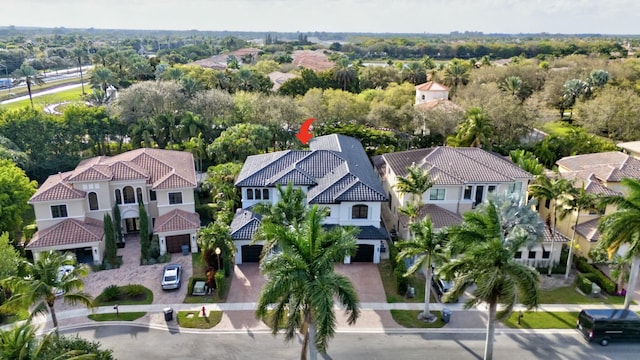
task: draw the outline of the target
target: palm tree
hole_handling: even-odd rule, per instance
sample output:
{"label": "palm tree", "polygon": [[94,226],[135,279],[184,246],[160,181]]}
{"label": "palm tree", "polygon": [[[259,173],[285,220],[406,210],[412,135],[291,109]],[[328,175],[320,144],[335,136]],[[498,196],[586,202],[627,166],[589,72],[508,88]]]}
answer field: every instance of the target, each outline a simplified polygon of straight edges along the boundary
{"label": "palm tree", "polygon": [[262,261],[262,269],[268,280],[263,288],[257,306],[256,317],[266,319],[275,336],[284,325],[285,340],[291,341],[299,328],[304,338],[300,359],[306,359],[307,349],[311,360],[316,360],[318,351],[324,355],[326,351],[328,340],[334,336],[336,323],[334,304],[336,297],[345,308],[350,326],[359,318],[358,296],[349,278],[334,271],[334,263],[341,260],[347,255],[355,254],[357,244],[354,235],[344,228],[335,227],[331,232],[324,231],[321,224],[327,213],[314,204],[306,214],[302,223],[295,226],[284,226],[273,223],[263,224],[263,231],[269,239],[277,239],[281,251]]}
{"label": "palm tree", "polygon": [[184,75],[184,71],[180,68],[174,67],[169,67],[163,72],[162,77],[163,80],[172,80],[177,81],[181,79]]}
{"label": "palm tree", "polygon": [[469,82],[470,78],[469,68],[461,62],[457,61],[453,61],[445,68],[444,75],[444,80],[445,84],[451,88],[451,91],[454,95],[459,85],[465,85]]}
{"label": "palm tree", "polygon": [[569,277],[572,261],[573,253],[573,249],[575,246],[575,239],[577,232],[577,227],[579,223],[581,212],[585,210],[598,210],[599,206],[599,196],[593,193],[590,193],[586,191],[584,182],[581,187],[572,186],[562,197],[557,200],[559,202],[560,210],[560,219],[564,219],[567,215],[571,215],[575,214],[575,220],[569,250],[566,267],[565,279]]}
{"label": "palm tree", "polygon": [[431,178],[429,171],[413,164],[413,165],[407,168],[407,177],[398,177],[397,183],[395,186],[396,190],[402,195],[410,195],[410,202],[415,203],[422,204],[422,200],[423,194],[435,184],[435,179]]}
{"label": "palm tree", "polygon": [[[459,297],[471,283],[476,283],[476,288],[465,304],[466,309],[483,302],[488,304],[488,314],[487,331],[484,358],[486,360],[492,359],[495,330],[495,321],[505,319],[519,301],[529,309],[538,306],[538,274],[534,269],[518,262],[514,257],[522,246],[532,241],[529,233],[521,231],[520,225],[503,228],[499,207],[491,200],[474,211],[463,214],[464,223],[449,230],[451,255],[457,257],[442,267],[441,272],[446,276],[454,278],[454,287],[445,295],[444,300]],[[504,304],[503,310],[497,311],[498,304]]]}
{"label": "palm tree", "polygon": [[86,49],[79,47],[77,47],[73,49],[72,54],[78,65],[81,79],[82,93],[82,95],[85,95],[84,84],[83,74],[82,67],[82,62],[89,58]]}
{"label": "palm tree", "polygon": [[484,148],[490,145],[491,137],[493,133],[493,125],[491,119],[482,108],[474,107],[468,110],[466,114],[466,119],[463,123],[459,125],[455,138],[447,139],[448,142],[452,142],[456,146],[466,146]]}
{"label": "palm tree", "polygon": [[116,80],[115,74],[109,69],[105,67],[100,67],[95,69],[91,73],[90,82],[92,86],[99,87],[102,91],[102,92],[106,94],[107,87],[111,84],[115,82]]}
{"label": "palm tree", "polygon": [[610,196],[604,197],[601,201],[601,205],[615,205],[618,210],[605,216],[600,221],[598,229],[600,233],[599,245],[608,251],[609,257],[612,258],[618,251],[623,244],[628,245],[626,256],[632,258],[632,262],[629,279],[629,290],[626,295],[625,299],[624,308],[628,310],[632,300],[638,277],[638,272],[640,265],[640,180],[635,179],[625,178],[620,183],[628,189],[628,195],[624,196]]}
{"label": "palm tree", "polygon": [[44,80],[40,77],[37,71],[31,66],[23,63],[20,67],[13,72],[12,77],[16,79],[14,82],[13,86],[19,85],[23,83],[26,84],[32,110],[33,108],[32,91],[32,87],[36,85],[40,85],[44,84]]}
{"label": "palm tree", "polygon": [[401,241],[395,244],[400,251],[397,256],[399,262],[406,258],[414,258],[415,260],[412,266],[408,269],[404,276],[410,276],[420,269],[425,269],[425,298],[424,311],[418,315],[418,318],[429,322],[433,322],[437,319],[434,315],[430,313],[430,304],[432,275],[432,263],[441,263],[447,260],[445,245],[445,237],[438,234],[434,234],[432,222],[429,217],[425,217],[424,219],[417,223],[411,225],[412,232],[414,236],[411,240]]}
{"label": "palm tree", "polygon": [[530,95],[531,91],[522,80],[519,76],[510,76],[505,78],[501,85],[500,84],[500,89],[510,94],[519,101],[522,102]]}
{"label": "palm tree", "polygon": [[[543,174],[542,174],[535,177],[535,182],[529,185],[529,191],[530,195],[537,199],[539,203],[543,200],[548,201],[550,206],[548,218],[548,222],[552,236],[552,239],[550,253],[553,254],[554,250],[557,221],[559,216],[557,203],[557,199],[561,199],[565,194],[569,192],[572,187],[571,183],[567,180],[558,176],[550,178]],[[553,262],[549,260],[548,271],[548,276],[551,276],[553,266]]]}
{"label": "palm tree", "polygon": [[[63,292],[62,299],[72,304],[80,303],[88,307],[93,307],[93,298],[88,294],[80,292],[84,286],[82,278],[88,274],[89,268],[83,264],[77,264],[74,255],[68,252],[63,254],[53,251],[41,252],[34,264],[24,259],[21,265],[24,270],[24,276],[12,276],[0,283],[12,291],[12,295],[1,308],[15,310],[35,305],[31,313],[30,318],[40,314],[50,313],[54,328],[57,333],[58,325],[54,306],[56,299],[56,293]],[[65,266],[73,266],[73,270],[64,274],[63,276],[59,276],[59,269]]]}
{"label": "palm tree", "polygon": [[411,201],[398,210],[403,214],[409,217],[410,238],[411,236],[411,225],[419,215],[423,204],[423,194],[429,190],[435,183],[435,179],[432,179],[428,170],[425,170],[415,165],[415,164],[407,168],[408,173],[406,177],[398,177],[397,183],[395,187],[402,196],[406,194],[410,195],[410,200]]}
{"label": "palm tree", "polygon": [[416,85],[426,79],[426,74],[423,65],[419,62],[413,61],[415,62],[410,62],[404,67],[402,71],[406,79],[413,84]]}
{"label": "palm tree", "polygon": [[347,58],[341,58],[336,61],[334,68],[332,69],[333,75],[334,80],[335,80],[342,85],[342,90],[346,92],[349,87],[349,85],[357,79],[357,73]]}

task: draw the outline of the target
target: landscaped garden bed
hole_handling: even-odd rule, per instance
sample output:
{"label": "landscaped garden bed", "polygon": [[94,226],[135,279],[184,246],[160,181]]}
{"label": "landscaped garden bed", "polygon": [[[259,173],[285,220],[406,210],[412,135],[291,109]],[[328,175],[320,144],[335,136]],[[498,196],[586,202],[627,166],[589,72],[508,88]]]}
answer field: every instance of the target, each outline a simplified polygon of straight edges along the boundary
{"label": "landscaped garden bed", "polygon": [[138,284],[128,284],[130,285],[120,286],[112,285],[107,287],[103,291],[95,300],[95,306],[112,306],[116,304],[123,305],[128,305],[151,304],[153,301],[153,293],[150,289]]}

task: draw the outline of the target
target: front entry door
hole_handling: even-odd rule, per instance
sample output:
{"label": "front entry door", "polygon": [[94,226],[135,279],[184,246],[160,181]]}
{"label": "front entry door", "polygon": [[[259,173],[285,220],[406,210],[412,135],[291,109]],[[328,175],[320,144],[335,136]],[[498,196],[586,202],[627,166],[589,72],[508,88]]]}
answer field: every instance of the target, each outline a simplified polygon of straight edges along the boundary
{"label": "front entry door", "polygon": [[140,231],[139,230],[139,218],[129,218],[125,219],[125,228],[127,233],[136,232]]}
{"label": "front entry door", "polygon": [[477,187],[476,185],[475,200],[475,204],[478,205],[482,203],[483,201],[484,190],[484,186],[480,185],[478,185]]}

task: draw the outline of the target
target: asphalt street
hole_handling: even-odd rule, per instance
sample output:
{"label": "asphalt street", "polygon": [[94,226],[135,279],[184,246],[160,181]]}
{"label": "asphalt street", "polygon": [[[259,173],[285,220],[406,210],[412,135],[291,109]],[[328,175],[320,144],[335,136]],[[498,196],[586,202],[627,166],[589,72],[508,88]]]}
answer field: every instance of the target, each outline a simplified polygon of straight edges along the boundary
{"label": "asphalt street", "polygon": [[[285,344],[281,333],[275,338],[270,333],[246,331],[220,334],[200,334],[182,330],[168,331],[132,326],[119,326],[94,326],[79,330],[69,331],[64,334],[77,334],[81,337],[101,342],[103,346],[114,350],[114,355],[118,360],[163,359],[298,359],[300,354],[299,338]],[[442,334],[427,332],[412,333],[339,333],[330,341],[327,355],[323,359],[375,360],[392,359],[410,360],[415,359],[482,359],[485,335],[479,332],[452,334]],[[494,359],[524,360],[543,359],[610,359],[614,360],[638,359],[639,344],[614,343],[606,347],[586,343],[577,332],[569,331],[536,334],[496,334]]]}

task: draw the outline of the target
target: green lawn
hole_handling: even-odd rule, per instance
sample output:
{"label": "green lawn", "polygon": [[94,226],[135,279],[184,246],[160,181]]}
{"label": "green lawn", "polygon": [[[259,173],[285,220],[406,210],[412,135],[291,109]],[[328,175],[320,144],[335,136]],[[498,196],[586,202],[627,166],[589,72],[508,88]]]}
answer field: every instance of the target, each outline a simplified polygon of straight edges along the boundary
{"label": "green lawn", "polygon": [[[410,285],[414,287],[417,295],[413,298],[408,298],[403,295],[405,294],[398,294],[396,290],[396,280],[391,268],[391,264],[389,260],[382,260],[378,265],[388,303],[395,303],[400,302],[415,303],[424,302],[425,290],[425,280],[420,276],[414,275],[409,278]],[[432,291],[431,298],[431,302],[438,302]]]}
{"label": "green lawn", "polygon": [[88,318],[95,321],[133,321],[146,315],[146,312],[120,312],[117,316],[116,313],[90,314]]}
{"label": "green lawn", "polygon": [[431,313],[439,319],[433,323],[428,323],[421,320],[417,318],[418,314],[422,312],[418,310],[390,310],[393,318],[398,324],[404,327],[409,328],[442,328],[445,324],[442,320],[440,311],[432,311]]}
{"label": "green lawn", "polygon": [[543,131],[551,135],[563,136],[568,134],[569,131],[574,127],[562,121],[551,121],[553,122],[548,122],[543,125],[542,128]]}
{"label": "green lawn", "polygon": [[[45,84],[32,88],[32,94],[57,87],[74,84],[80,84],[80,78],[72,78],[70,79],[66,79],[49,82],[46,82]],[[22,87],[17,90],[14,88],[11,89],[11,93],[9,93],[8,89],[4,89],[0,90],[0,101],[2,101],[13,98],[26,95],[28,94],[26,87]],[[90,88],[90,86],[85,80],[85,89]]]}
{"label": "green lawn", "polygon": [[575,290],[575,285],[564,287],[562,287],[550,290],[540,290],[540,304],[601,304],[620,305],[624,303],[624,297],[618,296],[611,296],[594,298],[583,295]]}
{"label": "green lawn", "polygon": [[177,316],[177,320],[178,324],[182,327],[188,328],[205,329],[209,329],[217,325],[221,321],[223,312],[219,311],[209,311],[208,317],[201,317],[199,311],[179,311]]}
{"label": "green lawn", "polygon": [[123,305],[132,305],[151,304],[153,301],[153,292],[149,289],[143,286],[143,293],[137,296],[131,297],[126,294],[126,288],[130,285],[120,286],[121,291],[121,295],[119,299],[106,301],[105,298],[104,293],[101,293],[95,300],[95,306],[112,306],[116,304]]}
{"label": "green lawn", "polygon": [[510,328],[527,329],[571,329],[575,328],[578,315],[578,312],[554,312],[532,311],[525,312],[521,312],[522,316],[520,320],[521,324],[518,324],[518,319],[520,312],[513,312],[503,323]]}
{"label": "green lawn", "polygon": [[[45,95],[33,98],[34,107],[42,109],[47,105],[70,101],[82,102],[82,90],[79,86],[78,88],[71,89],[63,91],[56,93]],[[13,110],[22,108],[30,106],[30,101],[28,99],[23,100],[7,104],[1,105],[4,108],[8,110]],[[87,91],[85,87],[85,92],[91,92]]]}

